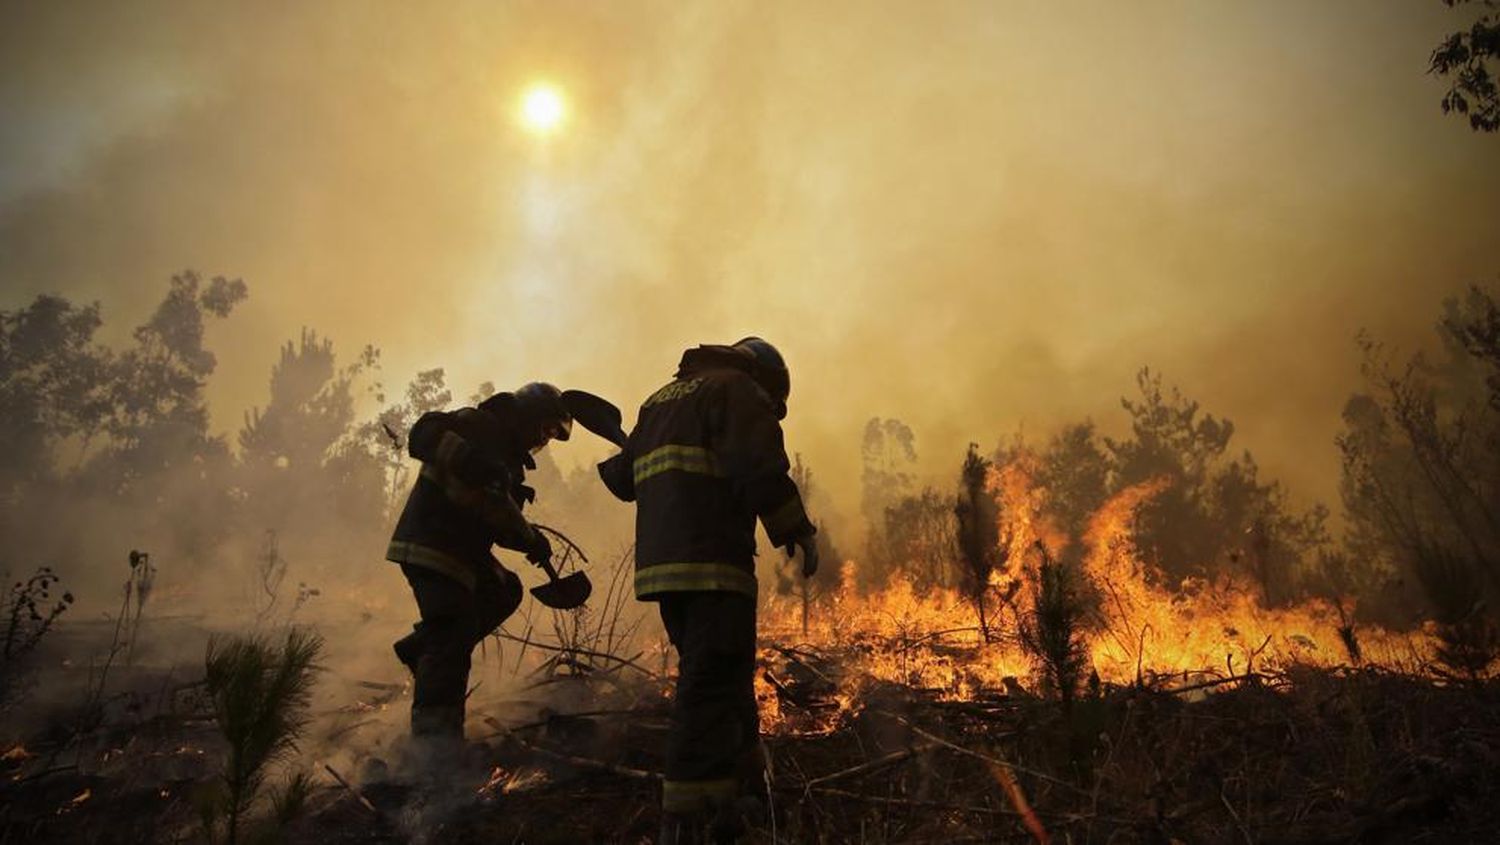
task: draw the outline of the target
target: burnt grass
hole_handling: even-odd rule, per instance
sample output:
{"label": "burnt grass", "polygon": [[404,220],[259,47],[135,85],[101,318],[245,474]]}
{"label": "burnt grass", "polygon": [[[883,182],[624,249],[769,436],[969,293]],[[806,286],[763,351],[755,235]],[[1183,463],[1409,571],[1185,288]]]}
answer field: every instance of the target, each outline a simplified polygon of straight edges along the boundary
{"label": "burnt grass", "polygon": [[[1036,842],[1004,787],[1007,771],[1053,843],[1326,843],[1494,842],[1500,824],[1500,681],[1463,682],[1367,669],[1303,669],[1251,676],[1193,690],[1103,686],[1065,707],[1018,690],[984,692],[967,701],[943,701],[936,692],[868,680],[855,684],[854,706],[841,710],[830,694],[848,683],[840,654],[803,650],[768,664],[786,720],[764,738],[771,763],[775,841],[794,843]],[[661,680],[634,672],[583,672],[575,666],[542,682],[571,687],[570,701],[588,714],[535,710],[528,716],[471,714],[469,756],[442,777],[392,779],[374,754],[338,781],[316,761],[307,761],[319,783],[303,815],[280,838],[291,843],[650,843],[659,821],[656,807],[668,713]],[[0,842],[203,842],[193,796],[213,775],[222,747],[193,684],[163,684],[154,701],[120,709],[84,730],[73,713],[63,715],[0,761]],[[318,742],[353,741],[373,706],[405,707],[405,689],[369,683],[359,700],[319,718]],[[746,842],[773,842],[770,825],[750,833]]]}

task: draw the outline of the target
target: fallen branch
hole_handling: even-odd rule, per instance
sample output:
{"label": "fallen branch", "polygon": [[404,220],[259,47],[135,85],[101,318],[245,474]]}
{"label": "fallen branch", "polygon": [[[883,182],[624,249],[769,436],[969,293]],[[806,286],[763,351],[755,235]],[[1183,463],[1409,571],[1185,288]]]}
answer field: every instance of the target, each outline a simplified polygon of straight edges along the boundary
{"label": "fallen branch", "polygon": [[1233,675],[1176,688],[1169,688],[1162,691],[1168,694],[1173,695],[1200,690],[1253,679],[1258,680],[1262,678],[1260,674],[1253,672],[1242,675]]}
{"label": "fallen branch", "polygon": [[788,785],[788,789],[798,789],[811,788],[846,778],[864,774],[910,758],[938,747],[935,743],[929,742],[892,753],[868,762],[810,780],[800,785]]}
{"label": "fallen branch", "polygon": [[907,651],[929,640],[956,633],[981,633],[981,629],[974,626],[969,626],[928,632],[913,639],[906,640],[894,650],[898,653]]}
{"label": "fallen branch", "polygon": [[806,670],[815,677],[832,687],[837,688],[838,684],[822,672],[803,659],[803,653],[793,649],[771,644],[770,648]]}
{"label": "fallen branch", "polygon": [[334,778],[336,782],[353,796],[361,806],[378,818],[384,820],[384,814],[369,801],[357,788],[352,785],[338,772],[330,764],[324,764],[323,768]]}
{"label": "fallen branch", "polygon": [[[635,715],[633,716],[652,715],[644,711],[637,709],[608,709],[567,713],[550,713],[543,719],[508,727],[498,727],[497,733],[485,738],[490,738],[508,733],[541,727],[550,726],[553,722],[571,719],[582,719],[606,716]],[[486,722],[494,726],[500,723],[492,717],[486,717]]]}
{"label": "fallen branch", "polygon": [[1219,795],[1220,800],[1230,816],[1236,827],[1248,845],[1254,845],[1254,840],[1249,832],[1240,816],[1236,811],[1227,797],[1221,789]]}
{"label": "fallen branch", "polygon": [[635,669],[653,680],[660,680],[660,676],[630,659],[607,653],[594,651],[586,649],[541,643],[526,638],[520,637],[500,631],[496,631],[494,636],[526,645],[552,651],[568,653],[610,660]]}
{"label": "fallen branch", "polygon": [[808,710],[827,709],[832,709],[838,706],[837,702],[831,701],[818,701],[797,693],[777,678],[768,670],[762,670],[762,676],[776,691],[779,697],[789,701],[798,706]]}
{"label": "fallen branch", "polygon": [[660,774],[618,765],[597,760],[564,754],[523,740],[493,717],[485,717],[486,723],[508,737],[514,743],[531,752],[576,767],[600,771],[636,779],[657,780],[661,778]]}
{"label": "fallen branch", "polygon": [[968,756],[986,763],[1000,765],[1067,789],[1079,795],[1088,796],[1088,792],[1066,781],[1033,769],[1026,768],[964,747],[917,727],[904,717],[885,711],[873,710],[868,712],[896,720],[917,735],[963,755]]}

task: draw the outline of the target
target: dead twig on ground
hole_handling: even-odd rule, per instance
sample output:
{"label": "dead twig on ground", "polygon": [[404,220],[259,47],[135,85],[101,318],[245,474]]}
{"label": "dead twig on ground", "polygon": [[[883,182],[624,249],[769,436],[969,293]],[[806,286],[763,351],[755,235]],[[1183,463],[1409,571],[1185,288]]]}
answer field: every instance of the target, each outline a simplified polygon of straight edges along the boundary
{"label": "dead twig on ground", "polygon": [[1237,811],[1234,808],[1228,798],[1221,789],[1219,793],[1219,797],[1223,805],[1229,814],[1237,829],[1245,841],[1246,845],[1254,845],[1254,840]]}
{"label": "dead twig on ground", "polygon": [[928,742],[888,754],[874,760],[826,775],[815,778],[800,785],[789,785],[784,788],[811,788],[847,778],[865,774],[927,752],[939,746],[935,743]]}
{"label": "dead twig on ground", "polygon": [[887,711],[873,710],[869,713],[893,719],[905,726],[915,734],[956,752],[990,764],[997,764],[1067,789],[1074,793],[1088,797],[1088,792],[1066,781],[1036,770],[1020,766],[967,748],[917,727],[904,717]]}
{"label": "dead twig on ground", "polygon": [[1254,679],[1258,680],[1262,677],[1255,671],[1240,675],[1235,675],[1201,682],[1181,687],[1162,689],[1166,694],[1174,695],[1221,686]]}
{"label": "dead twig on ground", "polygon": [[371,802],[364,796],[362,792],[351,784],[336,770],[330,764],[324,764],[323,768],[329,773],[340,786],[351,794],[361,806],[381,820],[385,820],[384,814]]}
{"label": "dead twig on ground", "polygon": [[546,650],[569,653],[613,661],[635,669],[653,680],[661,680],[661,676],[630,659],[607,653],[585,649],[543,643],[509,634],[502,631],[498,631],[493,635],[499,638]]}
{"label": "dead twig on ground", "polygon": [[589,758],[579,757],[552,750],[522,739],[514,732],[492,717],[485,717],[485,722],[525,750],[572,766],[605,772],[635,779],[658,780],[662,778],[660,774],[641,770]]}

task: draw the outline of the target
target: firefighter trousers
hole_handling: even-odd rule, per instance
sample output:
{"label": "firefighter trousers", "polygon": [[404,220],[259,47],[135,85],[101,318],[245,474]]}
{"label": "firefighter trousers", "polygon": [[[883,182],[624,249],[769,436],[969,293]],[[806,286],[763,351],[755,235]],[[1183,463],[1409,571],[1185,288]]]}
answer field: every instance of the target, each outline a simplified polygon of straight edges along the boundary
{"label": "firefighter trousers", "polygon": [[754,691],[756,632],[755,599],[737,592],[701,592],[665,593],[658,602],[664,627],[679,656],[679,671],[668,741],[662,808],[665,813],[687,815],[710,811],[733,798],[759,774],[752,771],[758,758],[759,724]]}
{"label": "firefighter trousers", "polygon": [[399,658],[413,671],[412,734],[462,738],[464,705],[473,648],[518,608],[523,594],[518,576],[498,565],[476,567],[476,587],[472,590],[450,577],[421,566],[402,563],[401,568],[411,587],[421,617],[410,634],[394,645]]}

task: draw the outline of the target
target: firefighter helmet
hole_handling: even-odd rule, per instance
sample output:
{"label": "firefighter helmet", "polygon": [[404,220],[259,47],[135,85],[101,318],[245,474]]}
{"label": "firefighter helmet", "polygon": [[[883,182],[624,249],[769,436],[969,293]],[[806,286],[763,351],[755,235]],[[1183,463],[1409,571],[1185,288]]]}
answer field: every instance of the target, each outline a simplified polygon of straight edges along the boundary
{"label": "firefighter helmet", "polygon": [[572,426],[572,416],[562,399],[562,392],[553,385],[542,382],[531,382],[517,389],[514,394],[517,409],[528,427],[533,427],[531,433],[550,439],[564,441],[569,439]]}
{"label": "firefighter helmet", "polygon": [[782,355],[772,344],[758,337],[750,336],[736,342],[732,347],[748,355],[753,360],[752,375],[756,381],[771,397],[776,405],[778,418],[784,418],[786,413],[786,404],[790,390],[790,380],[788,368]]}

